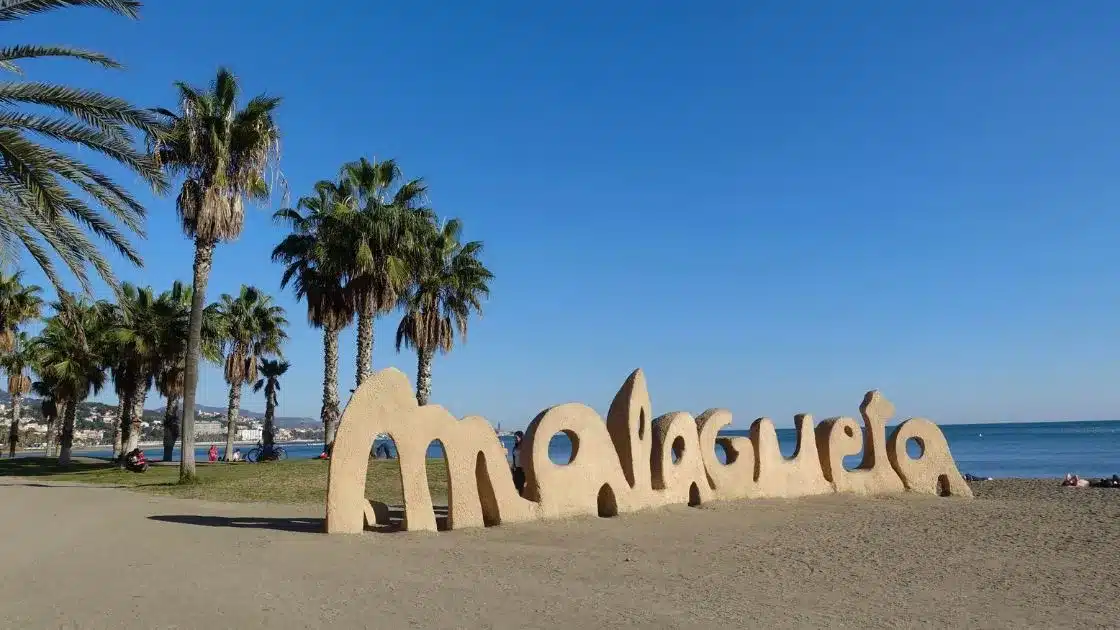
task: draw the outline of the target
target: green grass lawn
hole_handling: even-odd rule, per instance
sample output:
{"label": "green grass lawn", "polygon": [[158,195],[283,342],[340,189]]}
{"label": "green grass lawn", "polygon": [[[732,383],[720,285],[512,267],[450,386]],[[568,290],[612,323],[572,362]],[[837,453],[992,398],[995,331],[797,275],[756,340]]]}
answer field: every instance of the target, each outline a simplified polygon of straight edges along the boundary
{"label": "green grass lawn", "polygon": [[[199,484],[178,485],[179,466],[153,466],[145,473],[122,472],[116,464],[105,462],[76,462],[66,467],[59,466],[56,459],[40,458],[0,459],[0,477],[25,477],[51,481],[117,485],[143,492],[185,498],[230,502],[263,502],[293,504],[322,504],[325,499],[329,462],[321,460],[296,460],[255,464],[243,463],[198,464]],[[370,460],[365,496],[393,504],[402,503],[399,469],[396,460]],[[434,503],[446,502],[447,493],[447,474],[444,459],[428,459],[428,477]]]}

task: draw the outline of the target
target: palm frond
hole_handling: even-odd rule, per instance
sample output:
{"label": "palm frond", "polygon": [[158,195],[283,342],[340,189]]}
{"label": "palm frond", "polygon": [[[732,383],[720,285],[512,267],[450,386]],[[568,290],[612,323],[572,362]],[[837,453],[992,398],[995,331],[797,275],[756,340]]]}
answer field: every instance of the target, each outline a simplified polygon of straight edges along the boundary
{"label": "palm frond", "polygon": [[0,0],[0,21],[11,21],[21,19],[31,15],[57,9],[73,7],[92,7],[104,9],[134,19],[138,17],[141,4],[138,0]]}
{"label": "palm frond", "polygon": [[176,205],[185,232],[193,238],[208,242],[231,240],[240,235],[244,222],[244,204],[246,200],[258,201],[269,198],[269,174],[278,174],[279,133],[273,118],[279,98],[261,96],[251,99],[242,110],[236,108],[240,91],[236,78],[229,70],[222,68],[208,88],[196,88],[184,83],[176,83],[179,94],[179,111],[158,110],[152,113],[162,121],[163,133],[153,148],[159,163],[170,172],[185,177]]}
{"label": "palm frond", "polygon": [[113,59],[101,53],[63,46],[17,45],[0,48],[0,69],[7,70],[18,74],[22,74],[21,68],[13,62],[19,60],[52,57],[70,58],[86,61],[111,69],[118,69],[122,65]]}
{"label": "palm frond", "polygon": [[479,259],[483,246],[479,240],[463,244],[459,241],[462,230],[461,222],[453,218],[441,227],[432,225],[419,242],[411,260],[414,277],[400,301],[405,311],[396,333],[396,346],[398,351],[403,347],[414,347],[420,352],[449,352],[453,349],[456,336],[465,343],[471,314],[482,315],[482,302],[489,294],[489,282],[494,276]]}
{"label": "palm frond", "polygon": [[0,86],[0,102],[6,105],[21,104],[31,104],[59,110],[77,118],[105,132],[125,140],[129,140],[128,127],[136,128],[147,134],[155,135],[161,131],[158,117],[149,109],[136,108],[123,99],[109,96],[90,90],[37,82],[23,82],[19,83],[3,82]]}

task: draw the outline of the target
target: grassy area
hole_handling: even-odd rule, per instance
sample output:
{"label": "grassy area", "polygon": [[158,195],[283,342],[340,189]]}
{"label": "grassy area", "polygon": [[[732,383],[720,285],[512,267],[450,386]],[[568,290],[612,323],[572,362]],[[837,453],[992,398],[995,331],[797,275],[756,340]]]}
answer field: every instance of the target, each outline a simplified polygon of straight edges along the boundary
{"label": "grassy area", "polygon": [[[326,493],[328,462],[320,460],[296,460],[256,464],[198,464],[199,483],[191,485],[178,485],[179,466],[152,466],[147,472],[138,474],[120,470],[117,465],[106,462],[75,462],[66,467],[60,467],[55,459],[39,458],[0,459],[0,477],[13,476],[33,478],[52,481],[118,485],[143,492],[185,498],[232,502],[266,502],[291,504],[324,503]],[[371,460],[367,477],[366,496],[392,504],[401,502],[399,467],[395,461]],[[447,474],[444,459],[428,459],[428,478],[434,502],[447,501]]]}

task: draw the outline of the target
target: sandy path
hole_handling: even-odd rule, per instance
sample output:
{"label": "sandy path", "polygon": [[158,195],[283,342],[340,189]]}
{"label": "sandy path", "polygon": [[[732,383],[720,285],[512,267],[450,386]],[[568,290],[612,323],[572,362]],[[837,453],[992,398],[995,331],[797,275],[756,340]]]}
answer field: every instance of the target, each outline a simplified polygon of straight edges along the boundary
{"label": "sandy path", "polygon": [[321,510],[286,506],[205,503],[148,496],[115,489],[43,486],[33,481],[0,479],[3,524],[0,537],[0,628],[319,628],[330,622],[345,628],[774,627],[837,626],[872,627],[1108,627],[1120,623],[1120,545],[1120,490],[1063,490],[1051,482],[996,481],[976,484],[981,498],[973,501],[908,496],[878,499],[838,497],[709,505],[699,509],[680,507],[610,519],[586,519],[430,534],[408,533],[331,537],[307,532],[320,527]]}

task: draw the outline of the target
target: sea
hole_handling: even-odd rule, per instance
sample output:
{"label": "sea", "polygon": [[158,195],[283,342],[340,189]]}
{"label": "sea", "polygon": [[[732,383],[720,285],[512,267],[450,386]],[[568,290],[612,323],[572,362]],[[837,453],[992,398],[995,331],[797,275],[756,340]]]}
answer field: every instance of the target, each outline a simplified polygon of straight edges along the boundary
{"label": "sea", "polygon": [[[1109,476],[1120,473],[1120,421],[1088,421],[941,425],[960,472],[983,477],[1056,478],[1072,472],[1084,478]],[[550,459],[559,464],[567,463],[571,457],[571,443],[563,433],[554,435],[549,445]],[[321,455],[323,445],[318,443],[284,444],[288,458],[312,458]],[[777,432],[781,451],[787,456],[792,455],[796,447],[796,434],[793,428],[779,428]],[[76,450],[73,454],[107,458],[111,453],[105,449]],[[145,448],[145,455],[154,461],[162,458],[162,447]],[[429,446],[428,457],[442,457],[442,449],[437,441]],[[196,448],[196,460],[206,461],[209,446]],[[845,465],[853,469],[860,462],[860,454],[845,458]],[[729,436],[748,436],[748,430],[728,430],[720,433]],[[500,438],[509,450],[513,443],[513,436],[504,435]],[[916,445],[911,444],[909,450],[912,456],[917,456]],[[717,446],[717,455],[723,460],[722,449]],[[239,446],[245,453],[252,447]],[[387,442],[391,451],[396,455],[391,442]],[[177,448],[173,457],[178,460],[179,452]]]}

